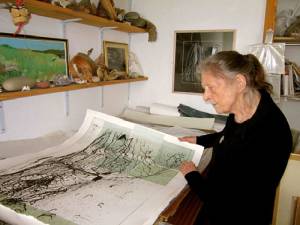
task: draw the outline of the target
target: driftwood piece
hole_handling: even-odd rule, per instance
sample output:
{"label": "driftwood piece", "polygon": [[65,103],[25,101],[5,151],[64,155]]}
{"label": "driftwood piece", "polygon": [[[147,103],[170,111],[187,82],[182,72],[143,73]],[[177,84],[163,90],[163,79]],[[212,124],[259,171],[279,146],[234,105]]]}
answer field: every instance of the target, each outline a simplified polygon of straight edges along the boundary
{"label": "driftwood piece", "polygon": [[114,4],[112,0],[100,0],[99,3],[100,5],[98,7],[98,13],[102,13],[103,15],[103,9],[101,12],[101,8],[103,8],[105,10],[106,14],[108,17],[109,18],[113,20],[117,20],[117,14],[115,9]]}

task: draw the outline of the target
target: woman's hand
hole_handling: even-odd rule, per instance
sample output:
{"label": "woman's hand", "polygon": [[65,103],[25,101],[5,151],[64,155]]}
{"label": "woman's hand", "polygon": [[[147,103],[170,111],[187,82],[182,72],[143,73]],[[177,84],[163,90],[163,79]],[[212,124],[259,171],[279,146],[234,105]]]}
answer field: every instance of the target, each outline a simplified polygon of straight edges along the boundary
{"label": "woman's hand", "polygon": [[184,176],[189,173],[193,171],[196,171],[197,169],[195,165],[192,161],[186,161],[182,163],[180,167],[180,170],[181,172]]}
{"label": "woman's hand", "polygon": [[180,140],[178,141],[188,142],[194,144],[196,144],[196,138],[197,140],[196,136],[187,136],[185,137],[181,137],[177,138]]}

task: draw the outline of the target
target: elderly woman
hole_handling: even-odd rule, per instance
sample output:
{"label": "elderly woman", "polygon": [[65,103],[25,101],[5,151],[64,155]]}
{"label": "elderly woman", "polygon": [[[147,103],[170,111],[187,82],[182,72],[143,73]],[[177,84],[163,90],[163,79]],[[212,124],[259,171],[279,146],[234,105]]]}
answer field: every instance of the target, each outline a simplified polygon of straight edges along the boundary
{"label": "elderly woman", "polygon": [[250,54],[244,55],[234,51],[222,51],[205,60],[201,66],[202,84],[204,90],[203,99],[210,102],[218,113],[228,113],[229,115],[224,129],[220,132],[197,137],[184,137],[179,140],[198,144],[206,147],[213,147],[212,159],[209,165],[207,174],[204,178],[196,169],[195,165],[191,162],[186,162],[182,164],[180,169],[192,190],[196,192],[204,203],[203,207],[198,217],[196,224],[224,225],[270,225],[276,189],[283,174],[292,148],[292,138],[290,128],[284,115],[270,97],[272,86],[265,81],[265,72],[256,57]]}

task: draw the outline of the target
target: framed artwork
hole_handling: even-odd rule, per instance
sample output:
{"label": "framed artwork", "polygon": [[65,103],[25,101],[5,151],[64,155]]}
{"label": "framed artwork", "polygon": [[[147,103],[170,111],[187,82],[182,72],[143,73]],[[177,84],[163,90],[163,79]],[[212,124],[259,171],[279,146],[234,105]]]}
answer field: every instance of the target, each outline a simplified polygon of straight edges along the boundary
{"label": "framed artwork", "polygon": [[203,89],[201,86],[201,75],[199,71],[199,64],[206,58],[220,51],[228,50],[232,50],[234,46],[235,34],[235,30],[215,30],[213,31],[175,31],[175,45],[174,64],[173,87],[173,91],[176,92],[199,93],[203,93]]}
{"label": "framed artwork", "polygon": [[121,72],[125,72],[128,73],[128,44],[124,43],[112,42],[108,41],[104,41],[103,44],[104,51],[105,65],[109,68],[107,69],[113,70],[113,69]]}
{"label": "framed artwork", "polygon": [[13,77],[24,76],[32,78],[35,81],[52,81],[55,75],[61,74],[68,75],[68,43],[66,39],[50,38],[26,35],[21,35],[13,36],[13,34],[4,33],[0,33],[0,75],[0,85],[6,80]]}

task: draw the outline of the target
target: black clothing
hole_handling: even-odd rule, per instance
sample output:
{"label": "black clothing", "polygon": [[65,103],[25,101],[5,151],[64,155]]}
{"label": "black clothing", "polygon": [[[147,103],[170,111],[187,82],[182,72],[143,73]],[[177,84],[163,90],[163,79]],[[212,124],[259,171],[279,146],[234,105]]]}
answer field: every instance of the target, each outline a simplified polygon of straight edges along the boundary
{"label": "black clothing", "polygon": [[266,91],[262,91],[260,102],[254,115],[248,120],[239,124],[234,121],[234,115],[230,114],[226,123],[225,127],[222,132],[197,137],[197,143],[206,147],[213,147],[213,155],[210,163],[208,172],[205,178],[195,171],[189,173],[185,176],[192,190],[196,191],[204,203],[204,209],[212,225],[269,225],[271,221],[276,188],[284,172],[292,147],[292,135],[287,121],[283,114]]}

